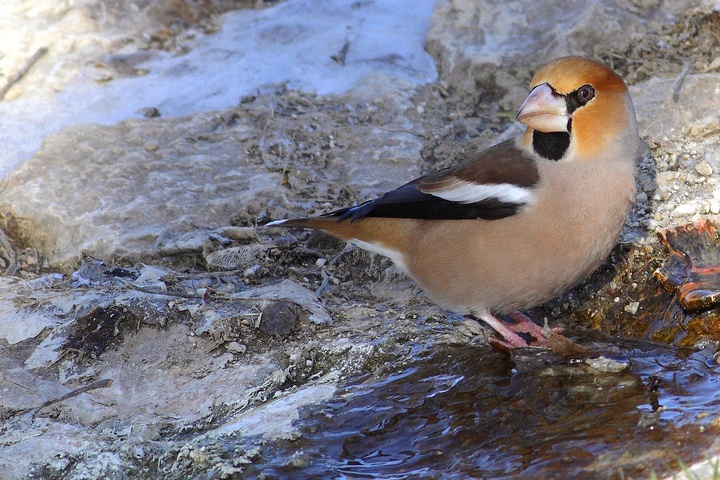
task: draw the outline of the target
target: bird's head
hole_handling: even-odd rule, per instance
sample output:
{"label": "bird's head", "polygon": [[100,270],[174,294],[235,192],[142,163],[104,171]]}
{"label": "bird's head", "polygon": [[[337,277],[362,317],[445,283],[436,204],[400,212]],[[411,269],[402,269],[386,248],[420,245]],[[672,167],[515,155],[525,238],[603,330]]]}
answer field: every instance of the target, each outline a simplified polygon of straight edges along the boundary
{"label": "bird's head", "polygon": [[517,119],[528,127],[523,139],[540,155],[551,160],[561,160],[569,153],[586,158],[611,150],[625,139],[630,139],[634,142],[637,137],[634,111],[626,84],[614,71],[602,64],[583,57],[571,56],[557,59],[540,69],[534,76],[530,84],[531,92],[518,110]]}

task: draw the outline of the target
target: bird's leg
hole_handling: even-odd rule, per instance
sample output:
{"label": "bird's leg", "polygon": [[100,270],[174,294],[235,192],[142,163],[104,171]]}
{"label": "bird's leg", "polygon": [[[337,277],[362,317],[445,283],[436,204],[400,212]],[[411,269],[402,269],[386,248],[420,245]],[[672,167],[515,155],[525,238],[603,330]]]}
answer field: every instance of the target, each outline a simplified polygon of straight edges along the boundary
{"label": "bird's leg", "polygon": [[[546,323],[544,328],[536,324],[528,317],[518,310],[508,315],[517,323],[507,323],[486,312],[476,315],[479,319],[483,320],[500,334],[504,340],[494,337],[489,338],[488,342],[507,350],[523,347],[536,347],[548,349],[558,355],[565,357],[581,356],[589,354],[592,350],[576,344],[566,337],[559,333],[562,328],[549,328]],[[528,344],[518,333],[527,333],[535,339]]]}
{"label": "bird's leg", "polygon": [[497,339],[489,339],[490,342],[494,342],[509,349],[523,347],[527,347],[528,345],[526,341],[510,328],[511,325],[497,318],[488,312],[484,312],[478,315],[479,318],[489,325],[505,339],[504,341]]}
{"label": "bird's leg", "polygon": [[[518,333],[527,333],[535,339],[532,346],[548,347],[548,334],[543,327],[541,327],[535,323],[526,315],[519,311],[515,311],[507,315],[516,323],[510,323],[502,321],[488,312],[479,315],[479,318],[484,321],[500,334],[506,340],[490,339],[491,344],[492,342],[507,348],[514,348],[530,346]],[[559,328],[553,328],[550,332],[557,333],[563,330]]]}

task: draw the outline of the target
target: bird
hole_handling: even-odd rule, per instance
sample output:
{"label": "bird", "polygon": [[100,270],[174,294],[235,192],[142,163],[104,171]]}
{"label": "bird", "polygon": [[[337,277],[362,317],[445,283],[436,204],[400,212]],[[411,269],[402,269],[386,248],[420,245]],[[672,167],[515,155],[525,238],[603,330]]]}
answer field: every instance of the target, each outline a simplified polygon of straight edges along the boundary
{"label": "bird", "polygon": [[549,333],[521,312],[557,297],[586,279],[608,256],[615,245],[635,200],[637,159],[640,144],[634,108],[626,83],[610,68],[594,60],[576,55],[556,59],[536,71],[530,83],[528,96],[520,106],[515,119],[526,127],[517,137],[473,153],[450,167],[426,174],[365,203],[313,217],[302,217],[268,222],[265,227],[300,227],[318,230],[387,257],[417,283],[431,300],[450,311],[482,320],[504,338],[494,340],[506,348],[531,347],[547,348]]}

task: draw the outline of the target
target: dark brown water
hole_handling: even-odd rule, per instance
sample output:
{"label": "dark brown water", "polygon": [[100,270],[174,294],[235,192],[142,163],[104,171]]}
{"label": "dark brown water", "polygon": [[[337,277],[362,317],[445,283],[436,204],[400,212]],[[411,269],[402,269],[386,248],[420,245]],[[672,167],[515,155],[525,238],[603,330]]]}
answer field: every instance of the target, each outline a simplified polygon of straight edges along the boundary
{"label": "dark brown water", "polygon": [[486,347],[446,346],[420,352],[399,370],[365,375],[352,381],[328,404],[305,411],[297,425],[302,433],[297,440],[264,445],[261,457],[247,470],[248,478],[438,478],[449,479],[478,478],[586,478],[591,479],[648,478],[653,472],[659,475],[678,467],[678,459],[688,463],[700,460],[720,429],[719,365],[713,360],[713,351],[691,352],[645,343],[595,344],[608,357],[628,367],[619,373],[590,367],[584,360],[563,361],[532,353],[509,356]]}

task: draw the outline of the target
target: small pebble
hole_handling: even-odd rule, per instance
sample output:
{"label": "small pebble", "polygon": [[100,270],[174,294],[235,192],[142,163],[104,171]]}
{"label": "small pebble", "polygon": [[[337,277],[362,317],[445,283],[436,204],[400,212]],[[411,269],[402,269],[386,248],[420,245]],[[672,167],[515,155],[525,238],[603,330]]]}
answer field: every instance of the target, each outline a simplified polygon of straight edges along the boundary
{"label": "small pebble", "polygon": [[601,356],[599,357],[586,359],[584,362],[592,368],[604,372],[613,372],[615,373],[624,371],[628,368],[628,364]]}
{"label": "small pebble", "polygon": [[296,237],[289,235],[283,235],[285,236],[278,237],[273,240],[274,245],[278,248],[282,250],[286,250],[292,248],[297,245],[298,241]]}
{"label": "small pebble", "polygon": [[226,226],[221,228],[216,231],[221,235],[231,239],[240,241],[242,242],[257,241],[258,237],[255,228],[249,227]]}
{"label": "small pebble", "polygon": [[672,215],[673,217],[677,217],[691,215],[695,214],[697,210],[697,206],[693,204],[689,203],[686,203],[679,205],[673,210]]}
{"label": "small pebble", "polygon": [[144,108],[140,109],[139,113],[140,113],[147,118],[156,118],[161,116],[160,112],[157,108],[153,107],[146,107],[148,108]]}
{"label": "small pebble", "polygon": [[482,332],[482,328],[480,324],[480,323],[475,320],[471,319],[465,319],[463,323],[463,324],[467,330],[467,331],[473,335],[480,335]]}
{"label": "small pebble", "polygon": [[243,271],[243,277],[246,278],[254,277],[257,274],[261,267],[260,265],[254,265],[250,267],[249,267]]}
{"label": "small pebble", "polygon": [[697,163],[694,168],[696,172],[703,176],[708,177],[712,175],[713,171],[713,170],[709,163],[705,161],[700,161],[702,162]]}
{"label": "small pebble", "polygon": [[324,267],[327,263],[327,259],[323,258],[318,258],[316,261],[316,266],[320,268]]}
{"label": "small pebble", "polygon": [[311,462],[311,458],[309,455],[302,453],[295,453],[288,461],[286,464],[289,467],[301,469],[307,467]]}
{"label": "small pebble", "polygon": [[631,302],[624,306],[624,311],[634,315],[638,312],[640,304],[639,302]]}
{"label": "small pebble", "polygon": [[226,344],[225,347],[228,352],[235,354],[243,354],[247,351],[247,346],[234,341]]}

